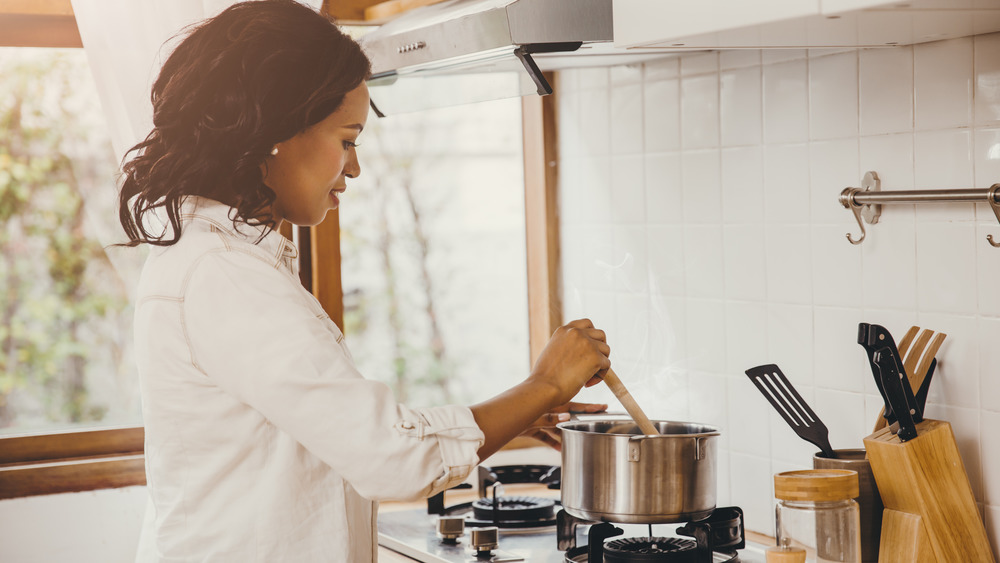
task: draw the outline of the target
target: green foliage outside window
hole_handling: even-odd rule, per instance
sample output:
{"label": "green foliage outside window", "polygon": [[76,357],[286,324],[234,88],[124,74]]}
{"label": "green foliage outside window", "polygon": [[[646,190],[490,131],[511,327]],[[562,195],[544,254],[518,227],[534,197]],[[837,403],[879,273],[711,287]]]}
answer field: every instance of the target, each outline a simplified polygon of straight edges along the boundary
{"label": "green foliage outside window", "polygon": [[382,119],[371,116],[359,140],[358,156],[362,171],[357,180],[349,180],[341,201],[340,216],[345,335],[358,369],[365,377],[387,382],[400,402],[416,407],[454,403],[471,403],[493,396],[523,378],[529,371],[526,268],[520,100],[512,99],[392,116]]}
{"label": "green foliage outside window", "polygon": [[116,216],[113,206],[116,163],[103,125],[90,74],[81,51],[0,48],[0,188],[0,328],[0,433],[103,420],[118,404],[130,402],[125,345],[130,334],[127,286],[99,240],[100,233],[90,223],[92,217],[110,225]]}

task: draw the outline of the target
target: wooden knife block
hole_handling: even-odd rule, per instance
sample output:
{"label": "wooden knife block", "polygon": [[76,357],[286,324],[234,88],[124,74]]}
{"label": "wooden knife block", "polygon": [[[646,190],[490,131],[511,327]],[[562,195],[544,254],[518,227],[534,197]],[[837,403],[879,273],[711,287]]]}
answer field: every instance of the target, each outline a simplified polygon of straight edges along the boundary
{"label": "wooden knife block", "polygon": [[933,563],[972,562],[995,563],[986,532],[950,424],[945,421],[926,419],[916,425],[917,437],[903,443],[885,427],[864,439],[872,470],[885,507],[882,523],[879,557],[879,563]]}

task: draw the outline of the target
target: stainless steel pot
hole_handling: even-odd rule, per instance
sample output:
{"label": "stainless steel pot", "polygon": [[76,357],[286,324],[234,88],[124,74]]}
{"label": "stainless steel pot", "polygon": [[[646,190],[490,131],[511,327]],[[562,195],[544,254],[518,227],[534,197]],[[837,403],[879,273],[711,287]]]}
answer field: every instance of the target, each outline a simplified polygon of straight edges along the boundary
{"label": "stainless steel pot", "polygon": [[564,509],[573,516],[590,520],[623,523],[668,523],[694,521],[708,517],[716,506],[717,452],[718,429],[702,424],[665,421],[653,421],[661,435],[642,435],[635,424],[621,418],[571,421],[559,424],[562,434],[562,466],[561,499]]}

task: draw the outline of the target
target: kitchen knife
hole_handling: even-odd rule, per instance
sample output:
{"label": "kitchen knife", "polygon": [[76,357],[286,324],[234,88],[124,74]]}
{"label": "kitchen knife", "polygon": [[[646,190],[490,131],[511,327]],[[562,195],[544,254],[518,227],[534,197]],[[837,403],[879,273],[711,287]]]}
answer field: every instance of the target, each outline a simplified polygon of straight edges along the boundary
{"label": "kitchen knife", "polygon": [[[876,353],[887,354],[898,373],[896,377],[900,379],[906,406],[906,410],[916,417],[914,422],[920,422],[922,418],[922,410],[917,405],[902,357],[897,348],[891,333],[881,325],[873,324],[871,334],[873,339],[868,342],[874,345]],[[882,380],[884,388],[886,384],[884,369],[878,358],[872,356],[880,367],[883,375]],[[898,419],[901,413],[894,409],[894,416]],[[889,389],[885,389],[891,403],[893,399],[889,393]],[[916,408],[916,415],[912,412]]]}
{"label": "kitchen knife", "polygon": [[875,362],[874,357],[878,340],[874,335],[875,331],[873,327],[878,326],[865,323],[859,323],[857,342],[865,349],[866,355],[877,387],[884,403],[883,415],[888,425],[891,425],[896,420],[882,383],[881,370]]}
{"label": "kitchen knife", "polygon": [[873,334],[879,343],[873,355],[873,360],[879,369],[886,398],[889,402],[899,427],[896,433],[902,443],[916,437],[916,423],[923,421],[922,412],[917,403],[909,384],[903,365],[891,336],[884,328],[873,324]]}
{"label": "kitchen knife", "polygon": [[895,433],[902,443],[916,437],[916,423],[922,420],[919,409],[915,408],[915,397],[903,387],[908,385],[905,375],[899,369],[891,355],[884,348],[875,352],[875,360],[880,369],[884,388],[886,393],[886,397],[896,414],[896,422],[899,428]]}

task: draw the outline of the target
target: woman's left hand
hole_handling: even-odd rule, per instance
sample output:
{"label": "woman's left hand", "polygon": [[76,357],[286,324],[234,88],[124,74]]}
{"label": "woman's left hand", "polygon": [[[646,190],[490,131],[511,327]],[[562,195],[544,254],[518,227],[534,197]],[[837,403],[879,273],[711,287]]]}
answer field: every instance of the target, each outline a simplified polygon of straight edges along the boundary
{"label": "woman's left hand", "polygon": [[556,408],[540,417],[520,435],[538,440],[561,452],[561,432],[555,427],[558,423],[570,420],[571,414],[592,413],[604,412],[607,408],[607,404],[601,404],[570,402]]}

